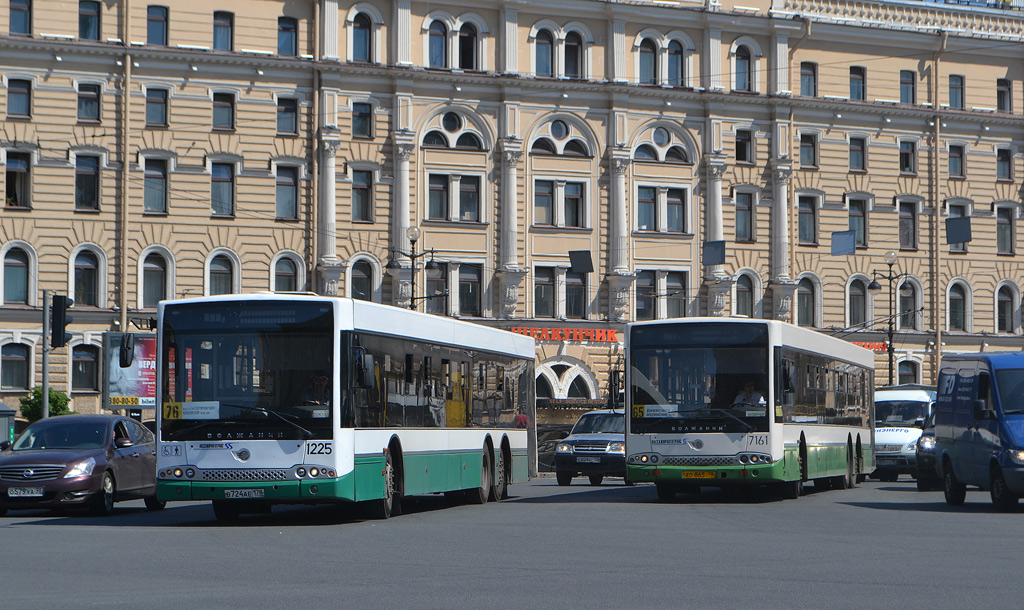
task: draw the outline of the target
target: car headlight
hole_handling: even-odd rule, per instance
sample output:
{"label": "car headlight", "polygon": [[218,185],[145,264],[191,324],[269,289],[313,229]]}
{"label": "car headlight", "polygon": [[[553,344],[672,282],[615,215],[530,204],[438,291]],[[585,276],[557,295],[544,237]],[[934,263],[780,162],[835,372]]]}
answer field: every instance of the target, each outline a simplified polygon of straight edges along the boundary
{"label": "car headlight", "polygon": [[1008,454],[1012,462],[1019,465],[1024,465],[1024,451],[1016,450],[1009,450]]}
{"label": "car headlight", "polygon": [[923,436],[919,439],[917,443],[918,449],[922,451],[929,452],[934,451],[935,445],[935,440],[934,436],[928,435],[930,436]]}
{"label": "car headlight", "polygon": [[574,450],[572,444],[568,443],[559,443],[556,448],[556,453],[570,453]]}
{"label": "car headlight", "polygon": [[72,478],[91,475],[95,467],[96,463],[95,458],[90,457],[75,464],[63,478]]}
{"label": "car headlight", "polygon": [[904,452],[914,453],[916,450],[918,439],[914,439],[916,440],[910,442],[904,446],[903,451]]}
{"label": "car headlight", "polygon": [[607,452],[612,453],[620,454],[624,454],[625,450],[625,446],[624,442],[610,442],[607,448]]}

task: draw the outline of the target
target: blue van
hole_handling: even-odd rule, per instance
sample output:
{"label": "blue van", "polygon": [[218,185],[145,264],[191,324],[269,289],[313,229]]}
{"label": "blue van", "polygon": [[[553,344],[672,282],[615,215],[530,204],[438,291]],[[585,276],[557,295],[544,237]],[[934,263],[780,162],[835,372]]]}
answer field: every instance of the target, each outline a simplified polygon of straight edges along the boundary
{"label": "blue van", "polygon": [[993,504],[999,511],[1013,511],[1024,492],[1024,352],[959,354],[943,357],[938,378],[938,394],[935,406],[935,453],[937,474],[942,478],[946,503],[956,506],[964,504],[967,485],[989,490]]}

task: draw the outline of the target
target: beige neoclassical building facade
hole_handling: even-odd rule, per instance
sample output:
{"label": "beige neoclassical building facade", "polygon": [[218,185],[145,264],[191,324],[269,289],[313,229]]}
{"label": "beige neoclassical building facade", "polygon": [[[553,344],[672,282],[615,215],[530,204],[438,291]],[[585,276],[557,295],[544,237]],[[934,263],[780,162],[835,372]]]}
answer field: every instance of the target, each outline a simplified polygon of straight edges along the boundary
{"label": "beige neoclassical building facade", "polygon": [[2,400],[11,406],[41,379],[43,290],[74,298],[71,344],[49,353],[51,385],[71,394],[78,411],[103,409],[106,334],[143,326],[159,300],[225,292],[304,291],[361,298],[467,319],[536,337],[539,397],[551,400],[551,418],[607,400],[610,380],[622,366],[622,330],[633,319],[740,315],[787,320],[864,344],[878,353],[877,381],[932,382],[942,352],[1020,348],[1022,269],[1018,243],[1024,134],[1024,14],[1015,6],[845,0],[641,1],[476,2],[223,0],[215,2],[4,0],[0,4],[0,152],[6,204],[0,209]]}

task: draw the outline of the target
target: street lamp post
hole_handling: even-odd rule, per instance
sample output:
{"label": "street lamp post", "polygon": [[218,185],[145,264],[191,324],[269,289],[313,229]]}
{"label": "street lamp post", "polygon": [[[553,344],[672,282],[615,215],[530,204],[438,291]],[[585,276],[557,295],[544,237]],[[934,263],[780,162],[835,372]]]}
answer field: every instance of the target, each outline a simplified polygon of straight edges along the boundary
{"label": "street lamp post", "polygon": [[416,244],[421,235],[421,230],[417,227],[409,227],[405,233],[410,243],[410,251],[406,252],[398,249],[392,249],[391,258],[385,267],[390,270],[397,270],[403,267],[395,258],[396,253],[409,258],[411,265],[411,292],[409,308],[415,310],[418,302],[441,295],[427,295],[420,297],[416,295],[417,260],[429,253],[430,257],[424,267],[429,273],[438,270],[439,266],[434,259],[434,248],[418,253],[416,251]]}
{"label": "street lamp post", "polygon": [[887,280],[889,284],[889,309],[887,331],[888,377],[888,385],[894,385],[894,341],[896,309],[895,287],[894,282],[910,275],[905,272],[893,273],[893,268],[899,258],[895,251],[890,251],[885,254],[883,261],[888,267],[888,271],[884,274],[872,270],[873,279],[868,286],[868,290],[873,294],[880,292],[881,286],[877,280],[882,279]]}

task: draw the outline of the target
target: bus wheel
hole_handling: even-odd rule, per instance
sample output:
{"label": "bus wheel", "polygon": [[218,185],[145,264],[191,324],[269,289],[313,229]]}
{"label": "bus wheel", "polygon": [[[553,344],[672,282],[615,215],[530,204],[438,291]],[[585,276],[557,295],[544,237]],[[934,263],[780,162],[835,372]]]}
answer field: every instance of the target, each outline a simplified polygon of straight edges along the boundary
{"label": "bus wheel", "polygon": [[660,500],[672,500],[675,496],[677,491],[675,486],[664,483],[657,483],[656,486],[657,495]]}
{"label": "bus wheel", "polygon": [[226,501],[215,501],[212,502],[213,511],[216,519],[223,522],[232,522],[237,521],[240,515],[240,508],[237,503]]}
{"label": "bus wheel", "polygon": [[854,456],[852,446],[848,444],[848,448],[846,464],[846,474],[843,480],[846,489],[851,489],[857,486],[857,477],[855,471],[855,467]]}
{"label": "bus wheel", "polygon": [[507,488],[508,484],[507,461],[504,449],[499,452],[498,462],[495,472],[495,480],[491,495],[491,499],[496,502],[508,498]]}
{"label": "bus wheel", "polygon": [[782,499],[795,499],[799,498],[803,490],[803,482],[799,480],[780,483]]}
{"label": "bus wheel", "polygon": [[966,498],[966,486],[958,481],[953,471],[951,463],[948,461],[944,464],[943,473],[943,490],[946,503],[951,506],[959,506],[963,504]]}
{"label": "bus wheel", "polygon": [[488,500],[491,491],[493,470],[491,464],[491,453],[485,445],[482,455],[482,462],[480,486],[474,489],[467,490],[467,496],[470,504],[485,504]]}
{"label": "bus wheel", "polygon": [[394,515],[398,514],[398,497],[396,479],[396,472],[391,455],[391,451],[388,451],[386,455],[385,467],[383,472],[384,480],[384,497],[378,500],[371,501],[374,503],[373,508],[374,516],[379,519],[387,519]]}
{"label": "bus wheel", "polygon": [[1011,492],[1008,488],[1002,473],[998,467],[993,467],[990,480],[990,493],[992,502],[995,508],[1000,512],[1011,512],[1015,511],[1018,504],[1019,497]]}

